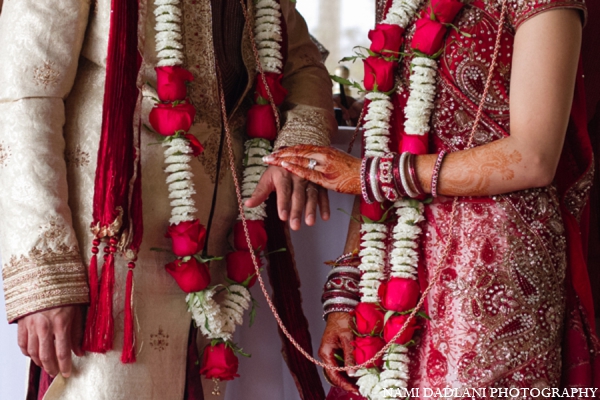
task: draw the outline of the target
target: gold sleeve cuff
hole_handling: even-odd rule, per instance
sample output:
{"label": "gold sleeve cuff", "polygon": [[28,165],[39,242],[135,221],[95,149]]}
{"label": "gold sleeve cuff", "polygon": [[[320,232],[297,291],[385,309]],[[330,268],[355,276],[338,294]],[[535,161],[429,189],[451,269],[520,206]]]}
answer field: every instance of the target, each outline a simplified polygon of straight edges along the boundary
{"label": "gold sleeve cuff", "polygon": [[307,106],[305,105],[299,105],[294,108],[286,112],[286,121],[280,132],[273,148],[276,150],[282,147],[287,147],[302,144],[307,144],[321,146],[329,146],[331,137],[334,131],[335,122],[331,113],[321,108]]}
{"label": "gold sleeve cuff", "polygon": [[64,247],[53,250],[45,250],[33,249],[28,255],[14,256],[4,263],[2,270],[3,274],[7,319],[11,323],[23,316],[42,310],[63,305],[89,303],[87,277],[77,248]]}

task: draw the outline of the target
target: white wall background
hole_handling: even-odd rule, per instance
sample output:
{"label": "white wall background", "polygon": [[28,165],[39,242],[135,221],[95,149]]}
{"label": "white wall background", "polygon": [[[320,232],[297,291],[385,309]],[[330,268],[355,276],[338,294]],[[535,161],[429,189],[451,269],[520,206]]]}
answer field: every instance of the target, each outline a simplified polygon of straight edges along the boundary
{"label": "white wall background", "polygon": [[[315,227],[310,228],[303,226],[301,230],[292,234],[302,286],[303,303],[311,331],[313,347],[316,353],[324,326],[321,316],[320,294],[329,268],[322,263],[335,258],[342,253],[349,218],[336,208],[351,211],[352,201],[351,197],[330,193],[332,214],[329,222],[318,221]],[[243,347],[256,355],[252,358],[240,360],[240,377],[227,388],[226,400],[299,400],[293,380],[280,354],[281,343],[276,332],[276,324],[264,299],[255,288],[254,293],[260,304],[253,335],[244,335]],[[311,32],[330,52],[326,65],[332,74],[341,58],[351,54],[353,46],[368,44],[367,33],[374,21],[374,1],[354,0],[298,0],[297,7],[304,16]],[[0,400],[24,399],[27,359],[20,353],[16,341],[16,325],[7,325],[3,296],[0,298]],[[352,78],[361,80],[361,64],[350,65]],[[341,148],[345,150],[348,134],[338,136],[337,141]]]}

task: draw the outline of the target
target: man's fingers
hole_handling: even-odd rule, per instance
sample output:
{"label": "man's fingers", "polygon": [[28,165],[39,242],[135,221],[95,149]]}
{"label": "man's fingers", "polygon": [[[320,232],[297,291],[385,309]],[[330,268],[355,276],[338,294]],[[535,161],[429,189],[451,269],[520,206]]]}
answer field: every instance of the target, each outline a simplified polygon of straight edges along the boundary
{"label": "man's fingers", "polygon": [[54,342],[54,336],[51,331],[51,327],[45,325],[49,325],[49,323],[38,325],[39,349],[39,359],[45,371],[52,376],[56,376],[59,371]]}
{"label": "man's fingers", "polygon": [[26,350],[28,355],[37,366],[42,367],[42,363],[40,362],[39,355],[39,341],[36,333],[33,327],[29,327],[28,331],[27,346]]}
{"label": "man's fingers", "polygon": [[71,349],[77,356],[82,357],[84,354],[82,347],[83,336],[85,327],[83,319],[83,312],[81,307],[77,307],[75,314],[74,319],[71,326]]}
{"label": "man's fingers", "polygon": [[304,207],[306,203],[306,198],[307,194],[306,192],[307,182],[303,180],[296,177],[291,177],[293,190],[291,198],[291,205],[290,226],[292,230],[299,230],[301,226],[301,222],[302,214]]}
{"label": "man's fingers", "polygon": [[282,175],[274,180],[275,189],[277,194],[277,205],[279,217],[282,221],[287,221],[289,216],[291,206],[292,188],[292,181],[289,175],[286,174],[286,176]]}
{"label": "man's fingers", "polygon": [[30,356],[29,355],[27,348],[28,344],[28,332],[25,321],[24,319],[20,319],[18,322],[18,334],[17,339],[19,348],[20,348],[22,353],[26,356]]}
{"label": "man's fingers", "polygon": [[257,185],[255,190],[251,197],[245,202],[246,207],[251,208],[256,207],[266,201],[270,194],[275,188],[273,184],[271,174],[264,173]]}
{"label": "man's fingers", "polygon": [[69,377],[71,373],[72,364],[71,349],[71,327],[69,326],[56,333],[55,341],[55,345],[56,357],[58,362],[58,366],[59,370],[63,377]]}
{"label": "man's fingers", "polygon": [[322,220],[326,221],[329,220],[330,214],[330,207],[329,202],[328,193],[327,189],[320,187],[318,187],[318,202],[321,216]]}
{"label": "man's fingers", "polygon": [[311,183],[306,186],[306,198],[305,217],[305,221],[308,226],[313,226],[316,220],[316,212],[317,206],[319,202],[319,189],[315,185]]}

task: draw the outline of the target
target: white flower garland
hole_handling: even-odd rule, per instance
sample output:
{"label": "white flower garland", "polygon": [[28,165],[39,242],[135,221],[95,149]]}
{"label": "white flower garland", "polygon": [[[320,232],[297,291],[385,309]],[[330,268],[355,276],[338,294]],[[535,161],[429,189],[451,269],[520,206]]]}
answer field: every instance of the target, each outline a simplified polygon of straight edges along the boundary
{"label": "white flower garland", "polygon": [[[251,294],[247,288],[238,284],[230,284],[220,304],[215,301],[214,297],[220,285],[214,286],[199,292],[187,294],[186,301],[195,322],[205,336],[210,339],[232,340],[236,326],[243,324],[243,313],[251,305]],[[170,225],[196,220],[197,209],[193,197],[195,193],[192,170],[190,163],[193,158],[193,150],[187,138],[176,138],[163,143],[168,187],[171,210]],[[256,17],[254,23],[255,40],[258,50],[260,64],[264,72],[282,73],[283,65],[283,57],[281,53],[282,30],[280,5],[275,0],[260,0],[256,5]],[[184,59],[181,30],[182,11],[179,6],[181,0],[155,0],[155,24],[158,67],[183,65]],[[245,142],[245,165],[242,187],[244,200],[249,198],[267,167],[262,159],[272,151],[269,141],[262,139],[252,139]],[[250,220],[263,220],[266,216],[264,203],[254,208],[244,208],[246,218]]]}
{"label": "white flower garland", "polygon": [[[394,241],[389,260],[391,266],[390,277],[417,279],[418,254],[416,250],[418,246],[416,241],[422,231],[417,225],[423,218],[424,207],[419,201],[401,200],[394,204],[398,218],[392,232]],[[423,135],[429,131],[429,121],[435,95],[435,88],[437,65],[436,61],[417,56],[412,63],[412,68],[409,100],[405,109],[406,116],[405,127],[406,133]],[[360,268],[362,272],[360,283],[361,301],[375,303],[379,302],[377,291],[384,276],[386,250],[384,241],[388,234],[388,228],[385,224],[373,223],[362,223],[361,228],[361,249],[359,255],[361,259]],[[384,398],[385,389],[407,388],[409,360],[404,346],[392,345],[384,356],[385,363],[381,373],[375,368],[357,370],[356,374],[360,394],[374,400]],[[393,107],[391,96],[377,92],[370,92],[365,96],[370,101],[365,118],[365,157],[380,157],[389,153],[390,131],[390,123]],[[405,30],[423,3],[423,0],[394,0],[386,16],[382,22],[399,26]]]}
{"label": "white flower garland", "polygon": [[237,325],[242,325],[243,321],[243,314],[249,307],[251,303],[251,295],[247,288],[241,285],[235,284],[231,284],[226,288],[227,292],[225,294],[221,304],[217,303],[214,298],[220,285],[211,287],[199,292],[187,294],[186,300],[188,307],[196,324],[204,335],[209,339],[221,339],[225,341],[232,341],[234,332]]}

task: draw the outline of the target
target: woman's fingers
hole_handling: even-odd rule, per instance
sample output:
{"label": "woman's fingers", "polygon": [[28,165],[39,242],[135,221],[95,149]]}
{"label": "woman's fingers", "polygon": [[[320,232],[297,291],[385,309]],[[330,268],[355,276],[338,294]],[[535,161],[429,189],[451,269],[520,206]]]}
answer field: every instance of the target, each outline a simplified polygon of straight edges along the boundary
{"label": "woman's fingers", "polygon": [[[333,385],[341,388],[349,392],[353,393],[357,393],[356,389],[340,371],[336,371],[332,370],[324,369],[325,374],[326,374]],[[322,359],[327,365],[334,366],[338,366],[335,357],[335,350],[339,348],[327,345],[320,348],[319,354]]]}
{"label": "woman's fingers", "polygon": [[319,185],[322,185],[323,179],[322,174],[315,170],[311,170],[294,164],[290,164],[284,161],[279,165],[288,171],[302,178],[310,181]]}

